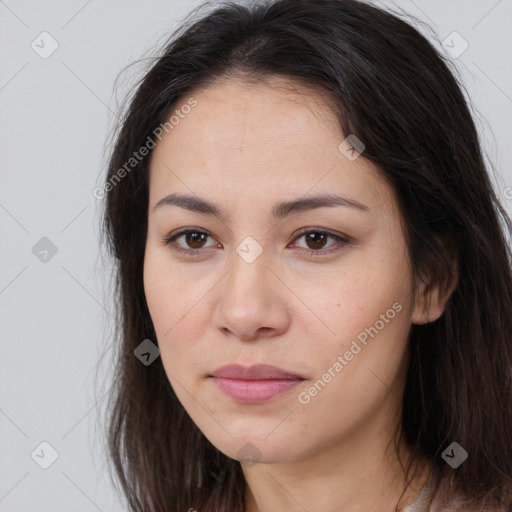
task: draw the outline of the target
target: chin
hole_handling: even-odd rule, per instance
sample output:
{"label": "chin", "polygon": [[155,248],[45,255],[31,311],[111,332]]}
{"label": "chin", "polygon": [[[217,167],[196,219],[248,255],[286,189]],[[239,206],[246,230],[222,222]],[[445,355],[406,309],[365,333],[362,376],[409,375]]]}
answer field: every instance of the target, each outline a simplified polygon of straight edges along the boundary
{"label": "chin", "polygon": [[258,429],[253,426],[252,428],[234,429],[232,425],[226,424],[226,429],[229,433],[223,430],[220,436],[218,430],[213,436],[211,432],[202,430],[204,434],[213,445],[220,451],[227,456],[241,462],[246,461],[248,466],[255,463],[263,463],[270,464],[280,462],[297,460],[301,458],[301,454],[297,452],[297,448],[300,448],[300,440],[296,439],[283,431],[286,435],[277,435],[274,433],[269,434],[276,425],[275,421],[272,428],[269,427],[269,423],[267,422],[264,429]]}

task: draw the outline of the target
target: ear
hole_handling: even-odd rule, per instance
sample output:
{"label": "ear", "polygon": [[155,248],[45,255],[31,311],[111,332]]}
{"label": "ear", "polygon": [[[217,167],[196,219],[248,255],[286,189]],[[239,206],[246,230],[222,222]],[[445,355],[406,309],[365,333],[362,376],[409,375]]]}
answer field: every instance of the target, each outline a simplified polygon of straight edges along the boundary
{"label": "ear", "polygon": [[[449,259],[451,272],[442,279],[433,277],[428,280],[422,279],[416,284],[414,308],[411,320],[413,324],[422,325],[433,322],[440,318],[444,312],[446,303],[452,294],[457,285],[459,280],[458,265],[456,254],[452,249]],[[439,261],[433,264],[438,272],[430,272],[431,276],[439,275]],[[446,268],[443,272],[446,274]]]}

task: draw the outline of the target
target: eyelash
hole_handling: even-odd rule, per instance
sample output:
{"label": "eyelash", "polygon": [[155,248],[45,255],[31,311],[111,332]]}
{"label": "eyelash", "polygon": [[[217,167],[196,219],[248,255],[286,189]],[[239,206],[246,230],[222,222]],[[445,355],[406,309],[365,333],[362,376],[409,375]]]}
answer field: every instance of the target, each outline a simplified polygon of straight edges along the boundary
{"label": "eyelash", "polygon": [[[299,248],[299,252],[307,253],[307,255],[316,257],[333,253],[342,249],[342,248],[350,243],[349,237],[343,237],[322,229],[313,229],[309,228],[297,234],[295,240],[305,235],[313,233],[322,235],[326,235],[334,239],[338,242],[327,249],[318,249],[318,250]],[[207,236],[211,236],[207,232],[197,229],[191,229],[187,228],[172,234],[162,240],[162,243],[169,246],[182,235],[191,234],[202,234]],[[194,257],[199,255],[205,249],[185,249],[179,246],[173,246],[171,250]]]}

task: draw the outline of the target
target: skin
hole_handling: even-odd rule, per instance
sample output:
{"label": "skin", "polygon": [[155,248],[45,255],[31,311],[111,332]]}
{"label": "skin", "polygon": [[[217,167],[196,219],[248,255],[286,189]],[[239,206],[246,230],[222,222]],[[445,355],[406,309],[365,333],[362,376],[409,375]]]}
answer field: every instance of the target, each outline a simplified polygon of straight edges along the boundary
{"label": "skin", "polygon": [[[397,425],[407,365],[407,339],[412,323],[424,323],[427,310],[431,322],[442,314],[444,302],[435,289],[412,276],[395,193],[374,165],[363,156],[351,161],[337,147],[345,139],[326,100],[319,93],[276,77],[259,86],[232,77],[193,92],[198,105],[161,139],[151,156],[148,231],[144,270],[145,293],[167,376],[182,405],[207,438],[225,455],[239,460],[247,456],[249,442],[256,447],[252,461],[241,463],[246,481],[246,511],[255,512],[319,510],[348,512],[393,510],[406,486],[391,439]],[[304,378],[297,387],[262,404],[241,404],[219,391],[208,376],[221,364],[272,364]],[[345,366],[306,405],[298,400],[348,349],[359,333],[372,326],[397,302],[402,308]],[[345,206],[316,208],[276,220],[270,215],[273,204],[322,193],[337,193],[367,206],[367,211]],[[172,193],[198,196],[219,205],[228,215],[224,220],[173,205],[155,206],[162,198]],[[255,239],[263,252],[249,264],[235,250],[248,235]],[[298,232],[304,228],[326,230],[350,239],[344,246],[331,237],[313,243]],[[399,502],[402,508],[413,500],[428,475],[427,463]],[[182,227],[209,233],[206,239],[182,236],[167,246],[162,240]],[[172,247],[202,250],[198,257],[178,253]],[[339,249],[327,255],[326,250],[335,247]]]}

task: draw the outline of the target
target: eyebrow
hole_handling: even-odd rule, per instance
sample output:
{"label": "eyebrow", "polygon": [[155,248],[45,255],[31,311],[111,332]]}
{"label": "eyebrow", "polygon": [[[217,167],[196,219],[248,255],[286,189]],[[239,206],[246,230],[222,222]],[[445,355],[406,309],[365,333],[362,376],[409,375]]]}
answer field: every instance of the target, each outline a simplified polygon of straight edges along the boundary
{"label": "eyebrow", "polygon": [[[271,211],[272,217],[277,219],[281,219],[289,215],[324,207],[348,207],[357,209],[361,211],[369,211],[370,209],[365,205],[357,201],[340,195],[332,194],[323,194],[319,195],[282,202],[274,205]],[[174,205],[198,213],[215,216],[222,220],[226,220],[228,216],[223,209],[207,200],[194,196],[174,194],[170,194],[157,202],[153,208],[153,212],[164,205]]]}

